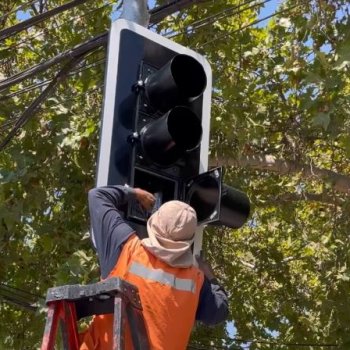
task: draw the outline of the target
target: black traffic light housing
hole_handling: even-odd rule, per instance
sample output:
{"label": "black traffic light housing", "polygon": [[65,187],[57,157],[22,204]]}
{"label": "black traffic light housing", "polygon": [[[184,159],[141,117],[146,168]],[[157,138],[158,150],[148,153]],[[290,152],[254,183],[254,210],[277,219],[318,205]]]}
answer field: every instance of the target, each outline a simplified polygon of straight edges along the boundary
{"label": "black traffic light housing", "polygon": [[[238,195],[236,190],[228,191],[222,184],[222,172],[220,168],[207,172],[210,122],[211,69],[204,57],[153,32],[126,20],[118,20],[112,24],[109,41],[103,116],[97,175],[97,186],[110,185],[126,185],[143,188],[155,194],[157,199],[157,207],[167,201],[174,199],[185,201],[195,208],[200,223],[223,223],[232,227],[241,227],[249,214],[249,200],[244,194]],[[125,211],[125,215],[142,235],[146,235],[145,223],[151,213],[146,213],[135,203],[129,204]],[[231,219],[224,220],[223,214],[233,210],[239,213],[226,215]],[[227,203],[236,207],[224,208]],[[224,192],[232,200],[225,200]]]}

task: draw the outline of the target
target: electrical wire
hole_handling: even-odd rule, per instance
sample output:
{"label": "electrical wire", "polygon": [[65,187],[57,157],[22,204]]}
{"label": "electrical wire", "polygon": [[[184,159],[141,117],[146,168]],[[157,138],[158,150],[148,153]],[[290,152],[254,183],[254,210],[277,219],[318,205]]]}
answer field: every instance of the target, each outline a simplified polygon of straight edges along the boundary
{"label": "electrical wire", "polygon": [[36,89],[42,87],[46,86],[48,84],[53,80],[51,79],[47,79],[49,80],[45,80],[39,83],[33,84],[19,90],[10,94],[2,96],[0,96],[0,102],[8,99],[22,94]]}
{"label": "electrical wire", "polygon": [[[78,99],[87,95],[98,90],[102,89],[104,86],[104,84],[101,84],[97,86],[89,89],[87,91],[78,94],[73,97],[68,98],[63,101],[67,102],[65,101],[71,101],[78,100]],[[49,106],[49,108],[55,107],[56,106],[61,105],[61,103],[57,103]],[[43,108],[42,106],[41,109]]]}
{"label": "electrical wire", "polygon": [[34,305],[23,301],[18,300],[13,297],[9,296],[2,296],[0,293],[0,301],[2,300],[8,303],[18,306],[20,306],[31,311],[34,311],[38,308]]}
{"label": "electrical wire", "polygon": [[301,4],[295,4],[297,5],[290,6],[290,7],[276,12],[272,14],[262,18],[254,21],[248,24],[243,26],[236,30],[232,32],[221,35],[211,40],[206,42],[200,46],[198,47],[202,48],[207,45],[218,40],[219,40],[228,36],[232,36],[232,35],[245,29],[259,23],[276,16],[286,12],[290,12],[295,8],[299,6],[301,6]]}
{"label": "electrical wire", "polygon": [[[272,1],[270,0],[266,0],[259,3],[251,5],[245,8],[239,10],[232,13],[230,12],[225,14],[225,15],[217,17],[217,14],[212,16],[210,16],[202,20],[194,22],[189,25],[181,31],[179,32],[174,32],[168,33],[166,37],[170,39],[182,34],[187,34],[187,29],[190,28],[192,33],[197,29],[204,27],[210,24],[212,24],[220,20],[238,15],[246,11],[263,5],[266,3]],[[239,8],[244,5],[248,4],[253,1],[251,0],[250,0],[238,6],[233,7],[232,9],[234,10]],[[223,10],[222,12],[218,14],[220,14],[224,12]],[[207,20],[210,19],[209,21]]]}
{"label": "electrical wire", "polygon": [[[64,102],[67,102],[76,100],[103,88],[105,84],[101,84],[97,86],[89,89],[83,93],[81,93],[77,94],[72,97],[68,98],[65,99]],[[19,116],[13,116],[8,118],[6,122],[1,125],[0,126],[0,133],[2,133],[5,131],[14,124],[16,123]],[[57,106],[62,105],[62,103],[56,103],[54,104],[50,104],[50,106],[46,108],[45,104],[38,108],[38,111],[43,111],[44,107],[47,111],[47,108],[53,108]]]}
{"label": "electrical wire", "polygon": [[7,17],[11,14],[19,11],[28,6],[30,6],[37,2],[38,1],[40,0],[32,0],[26,3],[22,4],[16,8],[6,13],[1,16],[0,17],[0,21],[5,18]]}
{"label": "electrical wire", "polygon": [[19,288],[10,286],[4,283],[0,282],[0,291],[9,292],[13,294],[13,295],[17,295],[19,296],[22,294],[37,298],[41,298],[41,296],[37,294],[35,294]]}
{"label": "electrical wire", "polygon": [[[173,1],[169,1],[167,4],[161,5],[156,9],[158,9],[157,13],[161,12],[169,8],[178,2],[182,0],[175,0]],[[155,9],[153,9],[151,10],[150,11],[151,14],[155,12]]]}
{"label": "electrical wire", "polygon": [[[48,79],[41,82],[33,84],[19,90],[7,95],[1,96],[0,97],[0,102],[8,99],[22,94],[45,86],[49,84],[52,80],[53,79]],[[103,58],[88,64],[86,63],[77,69],[73,70],[72,71],[72,72],[67,75],[72,76],[87,70],[91,68],[97,67],[97,66],[102,64],[105,63],[106,59],[104,56]]]}
{"label": "electrical wire", "polygon": [[[56,30],[62,26],[67,24],[66,20],[65,22],[62,23],[57,25],[52,25],[52,27],[50,28],[46,28],[43,30],[30,36],[27,36],[26,38],[19,42],[0,50],[0,54],[1,53],[18,48],[23,44],[24,44],[31,41],[36,38],[42,35],[48,30],[52,30],[52,29]],[[90,10],[82,15],[78,15],[69,19],[68,23],[72,23],[70,22],[76,21],[92,13],[102,9],[108,6],[114,6],[116,2],[112,1],[114,2],[104,4],[97,8]]]}
{"label": "electrical wire", "polygon": [[[73,101],[92,93],[103,88],[105,84],[101,84],[97,86],[89,89],[83,93],[80,93],[73,96],[74,97],[67,98],[63,101],[66,102]],[[16,123],[19,116],[13,116],[8,118],[6,122],[1,125],[0,126],[0,133],[2,133],[6,130],[11,126]],[[53,108],[57,106],[62,105],[62,103],[57,103],[53,104],[49,104],[51,105],[49,107],[45,107],[45,104],[37,109],[40,111],[43,111],[43,108],[49,108]]]}
{"label": "electrical wire", "polygon": [[[157,15],[161,14],[170,8],[174,7],[174,12],[177,12],[181,6],[182,4],[181,5],[182,0],[176,0],[170,1],[168,0],[166,4],[157,6],[157,7],[150,9],[149,12],[150,16],[153,17]],[[194,1],[192,0],[194,6],[197,2],[198,1],[194,0]],[[250,0],[252,1],[254,0]]]}
{"label": "electrical wire", "polygon": [[[105,61],[105,58],[103,58],[99,60],[88,64],[86,63],[82,66],[67,75],[72,76],[90,68],[95,67]],[[20,116],[13,116],[8,118],[6,122],[1,125],[0,126],[0,132],[2,133],[18,122]],[[83,95],[84,96],[93,92],[94,91],[99,89],[104,86],[103,84],[101,85],[91,89],[88,91],[82,94],[76,95],[72,98],[68,99],[65,99],[64,103],[71,100],[75,100],[79,98]],[[44,82],[41,82],[41,86],[45,86],[49,84],[52,80],[52,79],[49,80]],[[89,54],[88,57],[89,57],[94,53],[99,53],[100,49],[97,49]],[[49,107],[53,107],[60,104],[59,102],[58,104],[52,105]],[[42,106],[37,109],[42,111],[43,107]]]}
{"label": "electrical wire", "polygon": [[[200,22],[205,22],[208,20],[217,18],[221,19],[219,16],[219,15],[224,14],[228,12],[233,11],[241,7],[249,4],[252,2],[258,1],[256,0],[248,0],[244,2],[234,6],[228,8],[213,15],[197,21],[193,22],[192,25],[196,25],[202,23]],[[265,1],[268,2],[272,0],[270,0]],[[227,16],[225,16],[221,18],[225,18]]]}
{"label": "electrical wire", "polygon": [[19,306],[31,311],[35,311],[37,308],[36,304],[39,299],[44,299],[38,295],[18,288],[9,286],[4,283],[0,283],[0,300],[14,305]]}
{"label": "electrical wire", "polygon": [[31,311],[35,311],[37,308],[36,304],[38,299],[42,299],[42,297],[36,294],[31,293],[21,289],[9,286],[3,283],[0,283],[0,300],[14,305],[19,306]]}

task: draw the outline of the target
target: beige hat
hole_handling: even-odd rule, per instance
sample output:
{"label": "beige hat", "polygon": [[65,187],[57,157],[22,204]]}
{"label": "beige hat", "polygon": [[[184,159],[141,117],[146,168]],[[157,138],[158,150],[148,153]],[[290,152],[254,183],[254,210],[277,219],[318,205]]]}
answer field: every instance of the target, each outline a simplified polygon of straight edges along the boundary
{"label": "beige hat", "polygon": [[165,262],[172,266],[179,267],[187,267],[192,266],[193,262],[191,247],[194,239],[194,235],[197,227],[197,218],[195,210],[190,206],[183,202],[174,200],[165,203],[150,217],[147,223],[148,238],[142,240],[142,245],[153,254]]}

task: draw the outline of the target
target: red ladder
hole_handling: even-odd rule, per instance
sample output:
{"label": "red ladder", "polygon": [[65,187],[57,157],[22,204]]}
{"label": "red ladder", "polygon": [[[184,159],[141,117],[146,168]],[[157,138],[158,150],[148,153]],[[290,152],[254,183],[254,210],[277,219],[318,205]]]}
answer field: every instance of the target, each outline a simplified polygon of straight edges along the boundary
{"label": "red ladder", "polygon": [[119,278],[112,278],[98,283],[87,285],[69,285],[51,288],[47,292],[46,302],[48,310],[41,350],[53,350],[55,345],[57,330],[60,321],[64,350],[79,350],[79,340],[77,326],[77,320],[87,316],[103,314],[114,313],[113,332],[113,350],[125,350],[125,344],[124,339],[126,323],[128,320],[131,332],[134,350],[146,350],[150,349],[139,296],[137,287]]}

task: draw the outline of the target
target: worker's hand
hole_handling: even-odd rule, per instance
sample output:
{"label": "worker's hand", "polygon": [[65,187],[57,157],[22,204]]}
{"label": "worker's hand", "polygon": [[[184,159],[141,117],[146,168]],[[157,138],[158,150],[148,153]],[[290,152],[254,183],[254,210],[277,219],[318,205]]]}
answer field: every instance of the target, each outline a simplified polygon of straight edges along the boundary
{"label": "worker's hand", "polygon": [[201,257],[202,256],[196,255],[196,259],[198,264],[198,267],[204,274],[209,280],[215,279],[215,275],[213,270],[210,264]]}
{"label": "worker's hand", "polygon": [[142,189],[138,188],[134,188],[134,192],[137,199],[142,207],[147,211],[152,209],[155,203],[155,199],[154,195]]}

